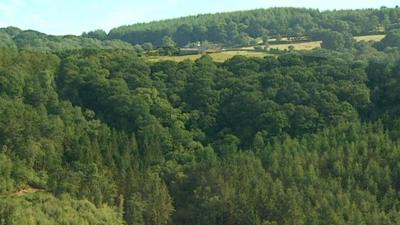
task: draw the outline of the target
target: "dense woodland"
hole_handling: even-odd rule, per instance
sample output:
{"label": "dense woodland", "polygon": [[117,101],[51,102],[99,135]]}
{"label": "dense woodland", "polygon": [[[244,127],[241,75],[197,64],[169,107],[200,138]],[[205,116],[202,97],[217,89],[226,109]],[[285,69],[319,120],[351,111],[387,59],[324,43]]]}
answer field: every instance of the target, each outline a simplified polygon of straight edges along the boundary
{"label": "dense woodland", "polygon": [[69,50],[88,49],[110,49],[141,50],[136,48],[139,46],[133,46],[125,42],[117,40],[109,40],[101,41],[97,39],[78,36],[69,35],[63,36],[53,36],[44,34],[36,31],[30,30],[22,30],[18,28],[14,27],[9,27],[5,28],[0,28],[0,48],[15,48],[31,50],[37,52],[60,52]]}
{"label": "dense woodland", "polygon": [[113,29],[109,33],[99,30],[86,33],[83,36],[95,38],[102,40],[113,39],[119,39],[134,44],[139,44],[150,43],[156,46],[163,46],[165,38],[171,38],[180,46],[199,41],[207,41],[220,44],[227,46],[238,45],[238,46],[251,44],[257,38],[267,39],[273,37],[278,39],[283,37],[287,37],[291,39],[313,39],[316,34],[326,31],[334,31],[346,36],[351,35],[362,35],[380,33],[384,30],[396,28],[400,28],[400,8],[387,8],[383,7],[379,9],[346,10],[330,11],[321,11],[313,9],[285,8],[260,9],[248,11],[241,11],[229,13],[208,14],[161,21],[123,26]]}
{"label": "dense woodland", "polygon": [[[216,63],[207,55],[195,61],[174,62],[166,61],[151,63],[141,56],[140,49],[122,41],[95,40],[89,37],[57,37],[7,27],[0,32],[0,225],[47,225],[58,224],[123,225],[287,225],[400,224],[400,30],[387,28],[387,36],[380,42],[339,42],[339,47],[309,51],[296,51],[264,58],[249,58],[237,56],[223,63]],[[349,24],[353,24],[349,18],[376,20],[368,14],[379,15],[394,21],[400,13],[398,9],[322,12],[299,9],[273,9],[243,12],[195,17],[161,22],[159,26],[190,21],[200,24],[220,18],[236,21],[253,13],[255,18],[298,18],[309,13],[314,24],[325,24],[320,18],[341,18]],[[350,28],[352,33],[370,32],[370,27],[355,23]],[[284,33],[271,26],[269,32]],[[34,193],[19,194],[28,189]],[[150,30],[158,31],[158,25]]]}

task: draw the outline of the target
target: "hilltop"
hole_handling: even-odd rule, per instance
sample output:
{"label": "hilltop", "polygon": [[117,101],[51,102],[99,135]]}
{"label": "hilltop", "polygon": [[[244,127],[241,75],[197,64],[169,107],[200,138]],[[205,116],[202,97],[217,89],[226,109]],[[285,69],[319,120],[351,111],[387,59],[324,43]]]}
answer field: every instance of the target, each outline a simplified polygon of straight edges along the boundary
{"label": "hilltop", "polygon": [[354,36],[383,33],[386,30],[400,26],[400,8],[394,8],[347,10],[321,11],[315,9],[295,8],[271,8],[269,9],[260,9],[245,11],[199,15],[159,21],[122,26],[112,29],[108,34],[99,30],[97,31],[86,33],[84,35],[101,39],[116,39],[125,41],[134,44],[139,44],[150,43],[155,46],[162,46],[164,38],[169,37],[181,47],[199,41],[203,42],[206,41],[218,44],[231,46],[234,45],[244,45],[258,38],[281,38],[286,37],[294,39],[301,39],[305,37],[312,39],[314,34],[321,30],[332,30],[343,34],[348,33]]}

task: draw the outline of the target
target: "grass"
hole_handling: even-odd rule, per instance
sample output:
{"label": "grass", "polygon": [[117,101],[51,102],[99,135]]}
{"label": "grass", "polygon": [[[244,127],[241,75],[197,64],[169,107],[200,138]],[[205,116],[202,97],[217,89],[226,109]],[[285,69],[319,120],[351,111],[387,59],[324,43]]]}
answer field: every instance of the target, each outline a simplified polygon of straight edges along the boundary
{"label": "grass", "polygon": [[[270,45],[270,48],[276,48],[280,50],[284,50],[289,48],[289,46],[293,46],[295,49],[296,50],[311,50],[315,48],[320,48],[321,46],[321,41],[313,41],[311,42],[306,42],[290,44],[282,44]],[[386,36],[384,35],[367,35],[363,36],[357,36],[353,38],[357,41],[368,41],[366,42],[373,41],[380,41]]]}
{"label": "grass", "polygon": [[297,43],[289,44],[282,44],[270,45],[270,49],[271,48],[282,50],[289,49],[289,46],[293,46],[295,50],[311,50],[315,48],[320,48],[321,46],[321,41],[310,41],[308,42]]}
{"label": "grass", "polygon": [[386,36],[384,35],[368,35],[364,36],[357,36],[353,38],[357,41],[377,41],[375,42],[380,41]]}
{"label": "grass", "polygon": [[225,51],[227,52],[214,53],[209,55],[216,61],[219,62],[223,62],[237,55],[240,55],[248,57],[257,57],[262,58],[268,55],[268,54],[263,52],[245,51]]}
{"label": "grass", "polygon": [[150,61],[152,62],[165,61],[167,60],[179,62],[186,60],[195,60],[201,57],[200,53],[195,55],[191,55],[179,56],[151,56],[145,57]]}
{"label": "grass", "polygon": [[[237,55],[242,55],[248,57],[257,57],[262,58],[268,55],[267,53],[250,51],[223,51],[225,52],[213,53],[207,54],[212,57],[214,61],[219,62],[223,62]],[[160,61],[169,60],[179,62],[186,60],[195,60],[201,57],[203,55],[201,54],[194,54],[196,55],[175,56],[151,56],[147,57],[148,60],[152,62],[156,62]]]}
{"label": "grass", "polygon": [[[259,52],[252,51],[253,47],[247,47],[242,49],[244,51],[226,51],[217,53],[213,53],[209,54],[213,59],[214,61],[219,62],[223,62],[237,55],[241,55],[249,57],[258,57],[262,58],[268,55],[267,53]],[[289,49],[289,46],[293,46],[295,50],[310,50],[321,47],[321,41],[308,41],[306,42],[297,43],[289,44],[280,44],[270,45],[270,48],[273,48],[281,50]],[[195,60],[201,57],[201,54],[194,54],[196,55],[174,56],[148,56],[147,59],[152,62],[155,62],[169,60],[180,62],[186,60]],[[366,35],[364,36],[359,36],[353,37],[357,41],[381,41],[386,35]]]}

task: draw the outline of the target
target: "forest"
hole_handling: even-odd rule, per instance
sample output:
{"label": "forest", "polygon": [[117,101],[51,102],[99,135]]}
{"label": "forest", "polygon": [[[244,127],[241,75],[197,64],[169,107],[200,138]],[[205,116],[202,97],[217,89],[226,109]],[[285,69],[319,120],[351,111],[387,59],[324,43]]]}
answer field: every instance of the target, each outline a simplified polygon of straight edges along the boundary
{"label": "forest", "polygon": [[[400,28],[400,8],[384,8],[376,10],[328,11],[286,8],[206,15],[117,28],[100,37],[93,37],[96,32],[85,33],[81,36],[52,36],[30,30],[26,31],[11,27],[0,29],[0,225],[187,225],[363,225],[400,225]],[[303,28],[300,36],[315,28],[324,29],[322,48],[306,51],[293,50],[261,58],[236,56],[222,63],[213,61],[207,54],[196,60],[148,62],[141,46],[131,44],[156,43],[165,33],[187,38],[187,34],[180,34],[181,26],[190,24],[193,39],[175,42],[180,44],[199,40],[194,29],[199,26],[212,30],[213,22],[222,21],[253,37],[261,35],[261,30],[268,29],[268,35],[292,35],[293,27]],[[350,35],[373,33],[382,25],[386,36],[381,42],[355,42]],[[212,41],[230,44],[233,40],[216,38]],[[346,39],[346,33],[335,26],[345,28],[351,38]]]}
{"label": "forest", "polygon": [[337,32],[345,36],[352,35],[352,36],[361,35],[382,33],[386,30],[400,28],[400,11],[398,7],[394,8],[389,8],[383,7],[379,9],[340,10],[328,11],[320,11],[315,9],[293,8],[275,8],[201,15],[131,25],[127,25],[112,29],[108,34],[102,30],[97,30],[85,33],[82,35],[102,40],[122,40],[134,44],[151,44],[158,47],[163,46],[165,38],[169,38],[176,42],[177,45],[182,47],[188,44],[200,41],[202,42],[206,41],[227,46],[247,45],[258,38],[267,39],[271,37],[279,39],[286,37],[290,39],[308,39],[312,40],[319,36],[320,33],[328,31]]}

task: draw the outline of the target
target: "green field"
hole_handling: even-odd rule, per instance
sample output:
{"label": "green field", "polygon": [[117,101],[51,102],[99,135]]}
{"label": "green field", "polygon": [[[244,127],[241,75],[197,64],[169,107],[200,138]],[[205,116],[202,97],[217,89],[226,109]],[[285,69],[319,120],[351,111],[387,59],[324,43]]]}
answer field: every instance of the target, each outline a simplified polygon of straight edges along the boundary
{"label": "green field", "polygon": [[[241,51],[225,51],[216,53],[212,53],[208,54],[212,57],[214,61],[219,62],[223,62],[237,55],[241,55],[249,57],[258,57],[262,58],[270,54],[262,52],[255,52],[253,47],[246,47]],[[280,44],[270,45],[270,49],[271,48],[282,50],[287,50],[291,46],[293,46],[295,50],[310,50],[321,47],[321,41],[308,41],[306,42],[297,43],[291,44]],[[201,57],[203,54],[193,54],[195,55],[175,56],[148,56],[147,59],[152,62],[155,62],[169,60],[180,62],[186,60],[195,60]],[[386,35],[366,35],[364,36],[359,36],[353,37],[357,41],[381,41]]]}
{"label": "green field", "polygon": [[307,42],[298,43],[290,44],[282,44],[270,45],[270,49],[271,48],[282,50],[286,50],[289,49],[290,46],[293,46],[295,50],[311,50],[315,48],[320,48],[321,46],[321,41],[311,41]]}
{"label": "green field", "polygon": [[[292,46],[296,49],[294,50],[311,50],[315,48],[320,48],[322,42],[320,41],[310,41],[308,42],[297,43],[291,44],[282,44],[270,45],[270,48],[276,48],[280,50],[286,50],[290,47],[288,46]],[[353,38],[357,41],[380,41],[386,36],[384,35],[366,35],[364,36],[356,36]]]}

